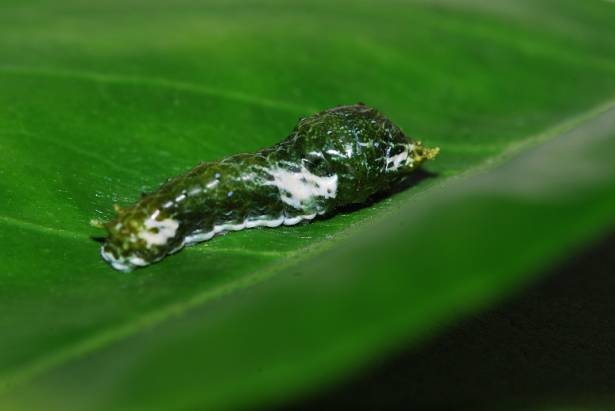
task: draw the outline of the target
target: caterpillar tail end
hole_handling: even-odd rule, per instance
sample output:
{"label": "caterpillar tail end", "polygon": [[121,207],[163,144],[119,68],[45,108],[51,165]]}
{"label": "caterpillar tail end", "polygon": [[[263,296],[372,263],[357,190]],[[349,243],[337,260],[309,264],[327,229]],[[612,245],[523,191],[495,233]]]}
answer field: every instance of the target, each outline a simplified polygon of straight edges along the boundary
{"label": "caterpillar tail end", "polygon": [[425,160],[431,160],[435,158],[438,154],[440,152],[440,148],[439,147],[435,147],[433,148],[424,148],[424,152],[423,156]]}

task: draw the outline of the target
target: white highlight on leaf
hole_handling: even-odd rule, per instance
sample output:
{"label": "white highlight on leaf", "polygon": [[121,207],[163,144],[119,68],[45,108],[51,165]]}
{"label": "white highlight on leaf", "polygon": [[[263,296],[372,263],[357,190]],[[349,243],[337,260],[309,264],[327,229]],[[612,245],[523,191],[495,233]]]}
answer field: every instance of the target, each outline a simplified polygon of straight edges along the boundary
{"label": "white highlight on leaf", "polygon": [[317,197],[328,198],[335,198],[337,194],[338,175],[320,177],[311,173],[303,164],[299,172],[293,172],[279,167],[267,170],[274,179],[270,184],[277,186],[280,191],[280,197],[283,202],[297,209],[304,209],[303,205],[312,201]]}

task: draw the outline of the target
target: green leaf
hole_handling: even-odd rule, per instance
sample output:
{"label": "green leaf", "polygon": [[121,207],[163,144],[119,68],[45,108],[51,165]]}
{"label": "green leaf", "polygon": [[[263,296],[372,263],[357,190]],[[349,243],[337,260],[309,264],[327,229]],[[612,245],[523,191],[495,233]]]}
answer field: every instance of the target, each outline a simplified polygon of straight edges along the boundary
{"label": "green leaf", "polygon": [[538,411],[607,410],[614,403],[611,386],[615,373],[610,361],[615,338],[615,331],[609,326],[615,306],[611,291],[615,282],[613,271],[615,264],[615,237],[614,233],[565,259],[545,276],[522,292],[512,295],[483,311],[469,316],[418,347],[411,347],[383,360],[346,382],[293,405],[292,410],[376,409],[397,410],[494,410],[503,411],[526,410]]}
{"label": "green leaf", "polygon": [[[540,271],[615,224],[615,103],[615,4],[605,1],[400,2],[358,1],[150,2],[110,1],[97,4],[60,0],[39,3],[5,2],[0,11],[0,257],[0,408],[14,410],[143,410],[242,408],[279,402],[333,382],[408,342],[415,343],[464,313],[475,310],[536,277]],[[113,203],[128,204],[169,177],[189,169],[199,162],[270,145],[285,137],[298,117],[326,107],[362,101],[380,109],[411,135],[442,149],[439,159],[428,166],[429,175],[406,190],[368,206],[302,226],[241,231],[189,248],[154,266],[125,275],[113,271],[100,259],[89,219],[111,217]]]}

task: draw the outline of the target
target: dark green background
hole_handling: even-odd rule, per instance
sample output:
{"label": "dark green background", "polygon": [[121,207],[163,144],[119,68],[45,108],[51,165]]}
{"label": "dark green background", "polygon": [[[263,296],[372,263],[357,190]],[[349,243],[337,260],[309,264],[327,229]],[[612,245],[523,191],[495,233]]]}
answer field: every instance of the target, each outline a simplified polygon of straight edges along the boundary
{"label": "dark green background", "polygon": [[[4,1],[0,12],[0,409],[95,410],[241,409],[281,404],[348,378],[400,350],[421,343],[462,317],[529,285],[543,273],[607,233],[615,222],[615,4],[608,1],[326,1],[105,1]],[[378,108],[411,135],[443,150],[411,188],[371,205],[303,226],[237,232],[184,251],[152,267],[126,276],[111,270],[99,256],[90,219],[111,217],[113,203],[130,204],[143,192],[198,163],[271,145],[285,136],[299,117],[327,107],[361,101]],[[565,395],[532,401],[501,395],[502,407],[522,403],[535,408],[572,405]],[[460,351],[460,375],[471,375],[481,358]],[[443,404],[426,396],[419,402],[425,409]],[[544,346],[545,357],[558,347]],[[584,406],[598,401],[588,394]],[[422,387],[410,379],[409,390]]]}

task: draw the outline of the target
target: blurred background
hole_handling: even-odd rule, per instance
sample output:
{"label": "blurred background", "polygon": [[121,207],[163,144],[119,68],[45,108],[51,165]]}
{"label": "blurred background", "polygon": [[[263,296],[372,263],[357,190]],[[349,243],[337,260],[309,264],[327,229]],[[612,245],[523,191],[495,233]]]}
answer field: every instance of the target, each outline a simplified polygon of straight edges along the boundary
{"label": "blurred background", "polygon": [[[615,381],[613,320],[615,189],[615,3],[607,0],[339,0],[185,0],[169,1],[1,0],[0,5],[0,410],[95,410],[408,409],[599,410],[615,408]],[[111,219],[115,202],[123,206],[198,163],[269,146],[286,137],[299,118],[330,107],[361,101],[380,110],[412,137],[441,149],[440,155],[397,192],[302,226],[240,231],[185,250],[159,264],[128,274],[114,272],[101,260],[90,219]]]}

